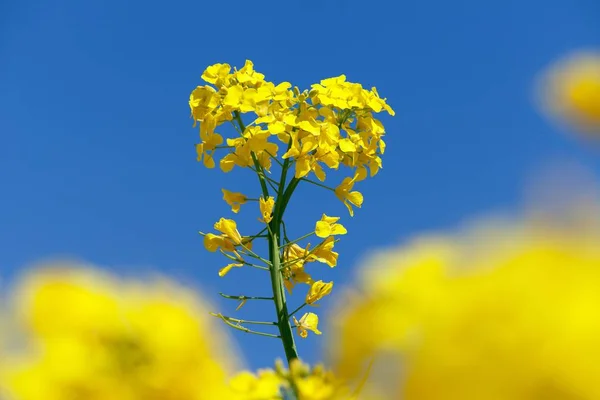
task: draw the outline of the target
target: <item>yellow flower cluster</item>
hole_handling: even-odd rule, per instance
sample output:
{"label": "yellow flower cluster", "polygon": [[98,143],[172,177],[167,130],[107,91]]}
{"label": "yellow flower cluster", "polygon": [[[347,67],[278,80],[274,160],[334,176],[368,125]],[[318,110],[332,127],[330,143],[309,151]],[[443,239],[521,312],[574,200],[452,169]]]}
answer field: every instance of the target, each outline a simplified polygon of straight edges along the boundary
{"label": "yellow flower cluster", "polygon": [[[333,267],[337,265],[338,253],[333,250],[337,235],[347,234],[347,230],[338,222],[340,218],[324,214],[312,232],[293,240],[287,237],[284,214],[294,192],[302,181],[331,190],[353,216],[354,207],[362,207],[363,195],[354,189],[355,183],[377,174],[382,165],[381,157],[385,150],[383,124],[373,116],[383,111],[395,113],[374,88],[367,90],[357,83],[348,82],[344,75],[323,80],[304,92],[287,82],[277,84],[265,80],[265,75],[254,70],[253,62],[247,60],[244,66],[239,70],[227,64],[217,64],[207,67],[201,77],[207,84],[192,90],[189,102],[192,117],[200,126],[200,142],[196,147],[198,158],[207,168],[215,168],[216,153],[223,152],[218,161],[221,170],[228,173],[235,167],[248,168],[257,174],[262,195],[253,199],[242,193],[222,189],[224,201],[238,214],[242,205],[252,201],[258,202],[262,230],[253,235],[243,236],[234,220],[222,218],[213,226],[218,233],[202,233],[205,247],[212,252],[219,251],[231,261],[218,272],[222,277],[234,269],[246,266],[269,271],[273,297],[221,295],[240,302],[238,309],[250,299],[274,301],[277,321],[249,321],[217,314],[225,323],[244,332],[280,338],[289,361],[298,357],[294,342],[293,327],[301,338],[307,337],[309,331],[318,334],[318,315],[306,312],[298,321],[294,314],[306,305],[311,306],[332,292],[333,283],[315,279],[304,269],[307,262],[321,262]],[[288,311],[285,291],[291,292],[298,282],[310,285],[304,302],[292,312]],[[335,188],[325,185],[325,169],[338,170],[342,165],[352,170]],[[268,241],[268,257],[262,257],[253,251],[252,244],[259,237]],[[278,326],[279,335],[249,329],[246,324]],[[237,136],[225,138],[220,129],[228,121],[237,131]],[[311,248],[311,244],[299,245],[301,241],[314,234],[321,242]],[[280,167],[280,179],[273,178],[273,161]],[[313,173],[320,182],[308,178]],[[278,158],[282,143],[285,149]],[[251,118],[243,119],[246,114],[253,114]]]}
{"label": "yellow flower cluster", "polygon": [[574,212],[556,220],[537,217],[520,224],[481,224],[464,236],[425,236],[402,248],[382,253],[365,266],[362,289],[343,303],[332,348],[340,376],[353,378],[359,375],[367,362],[375,360],[369,383],[368,396],[380,395],[384,398],[460,400],[600,399],[600,364],[594,361],[600,358],[600,227],[600,209],[576,207]]}
{"label": "yellow flower cluster", "polygon": [[235,400],[275,400],[279,399],[310,400],[350,400],[355,398],[346,386],[329,371],[325,370],[321,364],[311,368],[297,359],[291,361],[289,370],[285,369],[281,362],[277,362],[275,370],[267,369],[259,370],[256,375],[249,372],[243,372],[234,377],[231,381],[231,387],[235,395],[240,396]]}
{"label": "yellow flower cluster", "polygon": [[579,52],[571,55],[550,68],[545,74],[541,82],[541,100],[550,112],[565,120],[584,132],[596,136],[600,134],[600,52]]}
{"label": "yellow flower cluster", "polygon": [[21,284],[14,299],[17,314],[23,326],[16,348],[12,346],[2,357],[4,361],[0,376],[0,385],[11,400],[68,400],[72,399],[123,400],[159,399],[164,400],[212,400],[229,398],[227,375],[234,365],[222,332],[207,319],[207,312],[193,295],[184,289],[164,281],[149,283],[125,283],[88,268],[70,266],[46,268],[31,273]]}
{"label": "yellow flower cluster", "polygon": [[[360,207],[363,199],[359,192],[351,191],[354,183],[367,177],[369,169],[372,177],[381,167],[381,157],[386,147],[382,138],[385,132],[383,124],[372,115],[384,110],[394,116],[393,111],[378,94],[376,89],[366,90],[360,84],[347,82],[345,76],[326,79],[302,92],[287,81],[277,85],[264,79],[264,75],[255,71],[252,61],[246,61],[244,68],[232,70],[228,64],[215,64],[205,70],[202,77],[209,85],[200,86],[192,91],[189,102],[192,118],[200,123],[200,142],[196,147],[198,158],[207,168],[214,168],[217,149],[227,152],[219,161],[220,168],[226,172],[231,171],[234,166],[256,168],[257,165],[270,172],[272,159],[276,157],[279,150],[278,142],[282,142],[287,149],[281,157],[293,161],[295,165],[295,178],[302,178],[313,172],[320,181],[326,180],[323,166],[337,170],[341,164],[351,168],[356,172],[341,183],[334,192],[353,214],[352,205]],[[239,131],[238,137],[224,139],[223,135],[215,131],[225,122],[241,119],[240,115],[252,112],[256,116],[247,127],[242,124],[236,126]]]}

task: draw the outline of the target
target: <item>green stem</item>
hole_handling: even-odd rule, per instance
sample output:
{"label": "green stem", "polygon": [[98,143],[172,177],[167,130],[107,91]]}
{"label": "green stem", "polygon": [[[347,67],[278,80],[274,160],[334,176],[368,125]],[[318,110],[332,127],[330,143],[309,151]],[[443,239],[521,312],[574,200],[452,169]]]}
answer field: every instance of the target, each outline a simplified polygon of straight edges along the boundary
{"label": "green stem", "polygon": [[229,321],[221,315],[215,314],[210,314],[218,317],[225,323],[229,326],[233,328],[244,332],[258,335],[263,336],[275,338],[282,338],[278,335],[276,335],[257,331],[251,330],[247,328],[240,325],[235,324]]}
{"label": "green stem", "polygon": [[239,319],[222,315],[223,314],[219,314],[211,313],[211,315],[221,318],[221,319],[225,319],[231,322],[242,324],[246,324],[265,325],[274,325],[278,324],[276,322],[264,321],[259,321],[247,320]]}
{"label": "green stem", "polygon": [[219,295],[223,297],[228,299],[239,300],[268,300],[273,301],[273,297],[252,296],[239,295],[228,295],[223,293],[219,293]]}
{"label": "green stem", "polygon": [[[270,223],[270,231],[268,240],[269,244],[270,274],[274,300],[277,317],[277,324],[280,333],[279,337],[282,342],[288,363],[298,357],[288,313],[283,282],[283,277],[280,270],[279,234],[282,216],[290,196],[291,196],[291,191],[287,197],[289,187],[281,197],[287,171],[288,162],[284,162],[282,169],[282,178],[279,183],[279,188],[273,215],[273,219]],[[253,163],[258,175],[264,198],[268,198],[269,196],[266,180],[266,176],[254,153],[251,153]],[[235,111],[234,116],[239,125],[241,131],[244,132],[245,128],[239,112]],[[224,321],[229,324],[234,325],[225,320]]]}
{"label": "green stem", "polygon": [[280,256],[277,236],[275,232],[269,240],[270,249],[269,254],[272,261],[272,266],[270,272],[272,286],[277,317],[278,326],[281,338],[288,363],[297,358],[298,356],[295,344],[287,307],[283,282],[283,277],[280,268]]}
{"label": "green stem", "polygon": [[301,305],[289,314],[290,317],[297,313],[299,311],[307,305],[307,303],[304,303]]}
{"label": "green stem", "polygon": [[312,184],[329,190],[335,192],[335,189],[310,179],[304,178],[299,178],[302,180]]}

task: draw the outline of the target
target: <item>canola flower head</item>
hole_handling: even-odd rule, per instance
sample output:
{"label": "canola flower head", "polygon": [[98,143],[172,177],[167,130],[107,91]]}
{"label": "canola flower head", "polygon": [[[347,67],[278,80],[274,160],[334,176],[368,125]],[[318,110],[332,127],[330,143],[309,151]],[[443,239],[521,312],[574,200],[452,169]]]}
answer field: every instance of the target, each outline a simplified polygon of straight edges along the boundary
{"label": "canola flower head", "polygon": [[365,264],[359,289],[348,297],[339,309],[339,318],[332,329],[336,342],[331,345],[336,371],[344,378],[353,379],[362,374],[367,363],[374,359],[374,367],[365,393],[405,399],[531,399],[536,398],[569,399],[589,399],[600,398],[596,377],[600,375],[600,366],[588,361],[600,358],[600,321],[596,318],[600,303],[600,207],[586,207],[579,205],[559,215],[538,214],[520,221],[482,221],[463,233],[452,235],[429,235],[418,238],[405,246],[383,252]]}
{"label": "canola flower head", "polygon": [[165,280],[132,283],[119,280],[88,266],[69,264],[35,269],[19,284],[13,301],[23,328],[19,347],[11,347],[3,357],[7,362],[0,367],[0,384],[4,392],[12,398],[26,400],[66,400],[74,398],[138,400],[142,398],[185,399],[203,399],[228,398],[227,377],[237,363],[228,350],[226,337],[208,318],[204,303],[188,290]]}
{"label": "canola flower head", "polygon": [[581,51],[568,55],[554,64],[544,73],[540,82],[540,100],[548,112],[572,125],[578,130],[593,137],[600,135],[600,50],[593,51]]}
{"label": "canola flower head", "polygon": [[[289,147],[280,158],[294,163],[294,176],[298,179],[306,177],[312,173],[322,182],[326,179],[326,168],[337,170],[342,165],[355,171],[352,175],[358,174],[362,179],[353,179],[351,183],[366,178],[368,169],[373,177],[382,167],[381,157],[385,149],[383,124],[373,115],[384,111],[393,116],[395,112],[378,93],[375,88],[365,89],[358,83],[349,82],[344,75],[326,79],[312,86],[310,90],[301,91],[288,82],[276,83],[265,80],[264,74],[257,72],[252,62],[248,60],[239,71],[227,64],[220,63],[207,67],[202,76],[207,85],[197,87],[190,95],[189,105],[194,123],[200,123],[200,142],[196,147],[198,158],[207,168],[214,168],[216,154],[222,154],[218,162],[222,171],[229,172],[235,167],[247,168],[256,166],[255,162],[268,173],[271,169],[272,159],[278,155],[279,143]],[[225,138],[214,131],[226,122],[238,120],[243,114],[254,114],[253,120],[245,126],[239,125],[242,130],[234,137]],[[360,207],[363,195],[356,191],[349,192],[347,181],[336,194],[347,206],[352,216],[350,204]]]}

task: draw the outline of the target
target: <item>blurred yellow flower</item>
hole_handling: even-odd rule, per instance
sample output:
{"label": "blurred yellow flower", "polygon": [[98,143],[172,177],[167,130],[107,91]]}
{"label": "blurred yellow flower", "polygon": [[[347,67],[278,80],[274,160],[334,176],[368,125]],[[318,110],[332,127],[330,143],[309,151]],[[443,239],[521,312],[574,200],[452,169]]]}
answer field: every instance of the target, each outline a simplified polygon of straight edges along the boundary
{"label": "blurred yellow flower", "polygon": [[483,223],[465,235],[449,236],[425,236],[402,248],[382,253],[365,266],[360,290],[349,296],[339,307],[339,318],[333,331],[331,347],[338,374],[348,379],[356,379],[370,360],[376,360],[367,385],[367,397],[379,395],[384,398],[459,400],[600,399],[600,364],[596,362],[600,356],[600,209],[595,206],[590,208],[577,207],[560,218],[536,217],[521,223]]}
{"label": "blurred yellow flower", "polygon": [[595,134],[600,134],[600,51],[593,52],[589,51],[575,53],[553,65],[543,77],[541,91],[542,101],[550,112],[567,121],[583,131]]}
{"label": "blurred yellow flower", "polygon": [[13,300],[25,330],[21,341],[26,347],[12,348],[0,372],[0,384],[10,397],[19,400],[69,400],[73,399],[120,400],[164,399],[169,400],[210,400],[228,398],[227,377],[235,362],[229,353],[225,334],[207,318],[207,312],[197,298],[188,291],[167,281],[141,282],[123,282],[94,270],[77,266],[35,269],[21,283]]}
{"label": "blurred yellow flower", "polygon": [[231,380],[231,387],[236,396],[232,398],[236,400],[337,400],[350,400],[356,398],[343,383],[321,365],[317,365],[312,368],[298,359],[291,360],[289,370],[283,367],[281,361],[277,362],[274,370],[268,369],[259,370],[256,375],[249,372],[242,372]]}

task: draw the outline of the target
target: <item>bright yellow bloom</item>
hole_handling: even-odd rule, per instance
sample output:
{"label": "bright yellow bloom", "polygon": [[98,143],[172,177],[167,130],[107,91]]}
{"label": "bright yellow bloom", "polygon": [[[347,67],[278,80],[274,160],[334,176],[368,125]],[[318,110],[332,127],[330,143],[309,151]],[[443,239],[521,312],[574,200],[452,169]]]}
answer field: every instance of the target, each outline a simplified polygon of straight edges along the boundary
{"label": "bright yellow bloom", "polygon": [[305,338],[308,336],[308,332],[309,330],[318,335],[322,334],[318,329],[318,325],[319,319],[317,315],[313,313],[305,313],[299,321],[294,317],[293,318],[295,324],[297,328],[297,331],[300,337]]}
{"label": "bright yellow bloom", "polygon": [[[353,206],[360,207],[363,201],[362,194],[351,190],[355,182],[376,174],[381,169],[385,143],[382,138],[385,133],[384,125],[374,117],[375,113],[386,111],[393,116],[394,112],[374,88],[367,90],[357,83],[348,82],[344,75],[323,80],[309,91],[302,91],[288,82],[284,82],[277,85],[264,79],[264,75],[255,71],[253,63],[248,59],[243,67],[232,72],[229,64],[216,64],[207,68],[202,79],[216,87],[206,86],[197,88],[189,99],[195,121],[201,121],[201,142],[198,146],[198,160],[202,159],[208,168],[215,167],[214,154],[215,150],[225,150],[226,154],[218,161],[222,171],[229,172],[236,166],[244,168],[255,168],[256,161],[263,170],[270,171],[273,157],[277,156],[278,145],[270,141],[273,135],[288,148],[281,158],[292,161],[295,166],[295,178],[300,179],[312,173],[322,182],[326,179],[325,167],[336,171],[341,164],[355,170],[355,176],[344,180],[335,192],[353,216]],[[220,146],[224,139],[214,131],[223,121],[230,121],[235,118],[234,123],[243,135],[226,139],[227,146]],[[239,113],[253,113],[258,117],[245,125],[238,120]]]}
{"label": "bright yellow bloom", "polygon": [[509,399],[600,399],[600,364],[589,361],[600,358],[600,290],[600,209],[596,206],[589,208],[578,206],[565,215],[547,218],[542,215],[519,223],[479,223],[468,233],[455,236],[427,236],[416,239],[404,247],[384,252],[365,265],[360,291],[339,306],[340,316],[332,345],[337,370],[343,377],[357,378],[370,360],[376,361],[368,385],[369,394],[376,392],[390,398],[443,400],[476,399],[496,400]]}
{"label": "bright yellow bloom", "polygon": [[542,100],[551,112],[573,124],[578,128],[589,133],[600,134],[600,52],[583,52],[575,53],[560,61],[547,72],[542,82]]}
{"label": "bright yellow bloom", "polygon": [[239,83],[251,86],[260,86],[264,81],[264,74],[255,71],[252,61],[246,59],[244,67],[235,73],[235,77]]}
{"label": "bright yellow bloom", "polygon": [[352,206],[353,205],[360,208],[363,202],[363,196],[360,192],[356,191],[351,191],[353,187],[355,182],[359,175],[357,173],[353,178],[347,177],[343,180],[341,184],[335,189],[335,193],[338,198],[342,201],[347,208],[352,217],[354,213]]}
{"label": "bright yellow bloom", "polygon": [[197,161],[203,160],[204,164],[207,168],[214,168],[215,164],[213,159],[213,155],[216,147],[222,144],[223,140],[222,136],[214,132],[216,121],[211,118],[206,118],[200,125],[200,136],[202,143],[196,145],[197,157]]}
{"label": "bright yellow bloom", "polygon": [[311,276],[304,270],[304,264],[308,261],[307,258],[308,250],[301,247],[295,243],[287,246],[284,252],[282,262],[286,264],[286,267],[283,271],[284,281],[284,285],[291,295],[294,286],[298,283],[311,284],[313,281]]}
{"label": "bright yellow bloom", "polygon": [[230,72],[231,68],[230,64],[223,64],[219,63],[208,67],[206,69],[202,75],[202,79],[209,83],[214,84],[218,87],[223,85],[227,85],[227,78]]}
{"label": "bright yellow bloom", "polygon": [[68,400],[73,398],[135,400],[142,399],[173,399],[210,400],[228,398],[227,375],[231,369],[231,356],[222,352],[229,347],[224,333],[208,319],[203,305],[191,292],[166,281],[129,283],[119,281],[105,274],[79,266],[61,266],[34,270],[19,286],[14,301],[23,330],[18,345],[11,347],[0,373],[0,386],[6,397],[22,400]]}
{"label": "bright yellow bloom", "polygon": [[194,121],[202,121],[219,106],[219,97],[215,89],[210,86],[199,86],[193,90],[190,96],[189,104]]}
{"label": "bright yellow bloom", "polygon": [[336,222],[341,218],[337,217],[330,217],[323,213],[321,220],[316,223],[315,232],[317,236],[322,238],[326,238],[333,235],[342,235],[347,233],[346,228],[342,225]]}
{"label": "bright yellow bloom", "polygon": [[228,88],[224,99],[223,100],[224,105],[234,109],[239,109],[243,113],[254,111],[256,107],[256,102],[257,90],[250,88],[245,88],[240,85],[236,85]]}
{"label": "bright yellow bloom", "polygon": [[334,244],[334,240],[333,236],[329,236],[318,246],[314,250],[308,257],[308,261],[317,261],[325,263],[331,267],[337,266],[337,261],[339,254],[333,251]]}
{"label": "bright yellow bloom", "polygon": [[226,275],[232,268],[236,267],[238,268],[243,266],[245,264],[239,263],[230,263],[221,269],[218,273],[219,276],[222,277]]}
{"label": "bright yellow bloom", "polygon": [[234,213],[238,213],[241,205],[247,203],[247,197],[241,193],[237,192],[232,192],[222,188],[223,195],[223,199],[227,202],[227,204],[231,206]]}
{"label": "bright yellow bloom", "polygon": [[305,300],[306,304],[311,305],[322,298],[331,293],[333,286],[333,282],[326,283],[321,280],[312,283],[308,292]]}
{"label": "bright yellow bloom", "polygon": [[225,235],[216,235],[211,233],[207,233],[209,234],[204,235],[204,245],[207,250],[211,252],[215,252],[221,248],[225,251],[234,252],[235,250],[235,246],[231,240]]}
{"label": "bright yellow bloom", "polygon": [[265,200],[263,196],[259,198],[259,207],[261,212],[262,218],[258,220],[267,224],[271,222],[272,218],[272,214],[275,203],[274,197],[270,196]]}
{"label": "bright yellow bloom", "polygon": [[230,219],[221,218],[218,222],[214,224],[214,228],[222,233],[236,245],[242,244],[242,238],[237,228],[237,225],[235,221]]}

